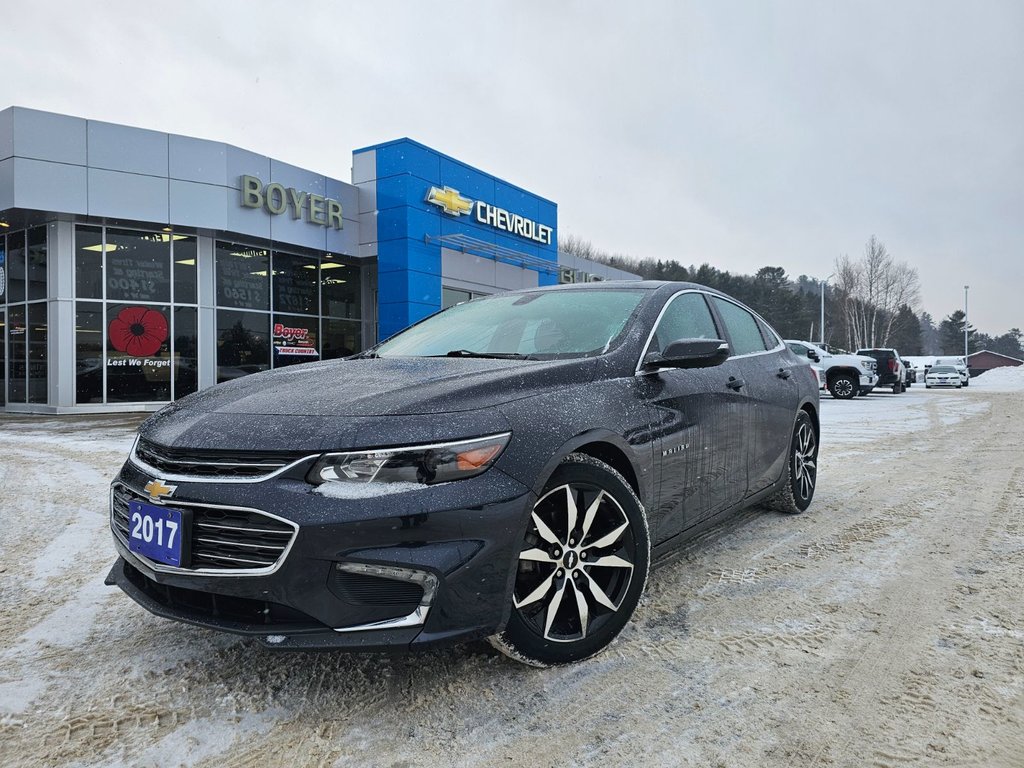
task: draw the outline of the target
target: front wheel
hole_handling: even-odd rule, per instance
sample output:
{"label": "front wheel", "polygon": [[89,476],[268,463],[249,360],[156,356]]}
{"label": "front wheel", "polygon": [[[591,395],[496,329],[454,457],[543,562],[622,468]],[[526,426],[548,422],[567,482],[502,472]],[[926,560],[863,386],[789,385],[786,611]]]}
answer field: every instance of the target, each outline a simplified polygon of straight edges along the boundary
{"label": "front wheel", "polygon": [[834,378],[829,385],[829,390],[832,396],[837,399],[852,399],[857,394],[857,384],[851,376],[847,375],[839,375]]}
{"label": "front wheel", "polygon": [[969,379],[965,381],[963,383],[964,388],[965,387],[969,387]]}
{"label": "front wheel", "polygon": [[510,618],[504,630],[489,639],[493,646],[513,659],[539,667],[577,662],[598,653],[610,644],[633,614],[646,585],[650,556],[650,540],[644,507],[626,480],[614,468],[586,454],[569,454],[557,468],[533,508],[517,560]]}
{"label": "front wheel", "polygon": [[812,420],[806,411],[802,410],[798,413],[790,448],[787,480],[780,490],[767,502],[769,507],[778,511],[789,514],[796,514],[805,511],[811,503],[816,485],[816,470],[818,451],[818,438]]}

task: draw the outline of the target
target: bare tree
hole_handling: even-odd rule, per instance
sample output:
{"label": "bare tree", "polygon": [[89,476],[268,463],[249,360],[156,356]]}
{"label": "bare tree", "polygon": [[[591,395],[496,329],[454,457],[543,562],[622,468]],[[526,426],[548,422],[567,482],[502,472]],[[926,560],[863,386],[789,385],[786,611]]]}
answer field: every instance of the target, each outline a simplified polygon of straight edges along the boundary
{"label": "bare tree", "polygon": [[842,299],[851,348],[884,347],[890,343],[896,319],[902,306],[915,307],[919,299],[919,278],[916,270],[905,263],[896,261],[882,242],[872,235],[866,244],[863,258],[855,262],[846,254],[835,261],[836,288]]}

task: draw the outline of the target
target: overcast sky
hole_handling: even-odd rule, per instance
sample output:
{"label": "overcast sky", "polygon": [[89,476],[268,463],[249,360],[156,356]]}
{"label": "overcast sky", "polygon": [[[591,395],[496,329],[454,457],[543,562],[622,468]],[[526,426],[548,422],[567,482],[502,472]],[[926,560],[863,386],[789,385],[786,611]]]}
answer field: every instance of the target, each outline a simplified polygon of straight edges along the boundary
{"label": "overcast sky", "polygon": [[790,275],[828,276],[839,254],[859,255],[871,233],[921,273],[923,307],[938,319],[963,306],[963,284],[970,283],[971,320],[992,335],[1024,321],[1024,2],[678,2],[327,2],[176,2],[22,3],[5,17],[1,51],[0,108],[12,104],[224,141],[347,180],[352,149],[406,135],[559,203],[559,232],[581,236],[605,250],[749,273],[764,265],[782,265]]}

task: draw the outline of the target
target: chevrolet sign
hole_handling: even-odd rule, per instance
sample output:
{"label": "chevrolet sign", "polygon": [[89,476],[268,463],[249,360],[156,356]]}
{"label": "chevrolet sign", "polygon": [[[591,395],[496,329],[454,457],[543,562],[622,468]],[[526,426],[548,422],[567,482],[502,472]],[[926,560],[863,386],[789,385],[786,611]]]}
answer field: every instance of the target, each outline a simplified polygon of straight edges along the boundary
{"label": "chevrolet sign", "polygon": [[446,214],[458,217],[472,212],[475,220],[479,223],[523,237],[545,245],[551,245],[552,228],[482,201],[476,201],[463,197],[458,190],[446,186],[442,189],[432,186],[427,194],[426,202],[439,206]]}

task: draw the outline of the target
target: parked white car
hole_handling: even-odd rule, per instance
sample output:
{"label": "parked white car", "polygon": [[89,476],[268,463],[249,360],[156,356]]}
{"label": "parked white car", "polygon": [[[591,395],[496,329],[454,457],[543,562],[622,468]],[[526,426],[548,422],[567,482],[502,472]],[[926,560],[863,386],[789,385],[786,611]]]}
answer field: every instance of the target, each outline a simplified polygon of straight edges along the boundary
{"label": "parked white car", "polygon": [[858,394],[865,395],[873,390],[878,380],[875,359],[868,357],[849,354],[834,354],[808,341],[798,340],[786,340],[786,343],[795,354],[821,366],[824,370],[824,386],[835,399],[851,399]]}
{"label": "parked white car", "polygon": [[941,387],[949,387],[962,388],[963,384],[960,373],[953,365],[934,365],[928,371],[925,376],[925,382],[926,388]]}
{"label": "parked white car", "polygon": [[964,387],[969,386],[970,375],[969,370],[964,357],[948,356],[936,358],[933,367],[938,366],[951,366],[956,369],[960,377],[961,382]]}

